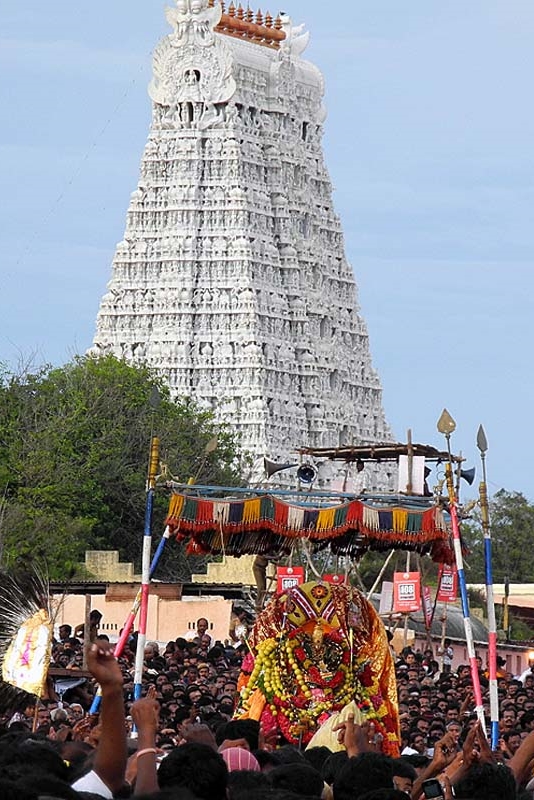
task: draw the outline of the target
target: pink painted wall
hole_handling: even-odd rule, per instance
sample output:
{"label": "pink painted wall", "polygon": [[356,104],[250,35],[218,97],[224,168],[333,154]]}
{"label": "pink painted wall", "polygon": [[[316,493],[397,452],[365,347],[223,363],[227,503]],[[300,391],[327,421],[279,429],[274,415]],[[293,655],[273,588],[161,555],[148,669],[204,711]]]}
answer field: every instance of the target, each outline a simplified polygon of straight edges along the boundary
{"label": "pink painted wall", "polygon": [[[164,643],[179,636],[184,636],[188,630],[194,630],[198,617],[206,617],[210,624],[209,632],[213,640],[224,640],[228,638],[232,601],[217,597],[171,600],[151,595],[149,601],[147,627],[147,638]],[[91,608],[99,610],[103,615],[99,632],[107,634],[112,642],[116,640],[131,609],[131,601],[109,600],[103,595],[91,597]],[[84,621],[85,613],[85,595],[68,595],[64,598],[56,595],[53,603],[60,603],[55,623],[57,628],[64,623],[70,624],[73,628]]]}

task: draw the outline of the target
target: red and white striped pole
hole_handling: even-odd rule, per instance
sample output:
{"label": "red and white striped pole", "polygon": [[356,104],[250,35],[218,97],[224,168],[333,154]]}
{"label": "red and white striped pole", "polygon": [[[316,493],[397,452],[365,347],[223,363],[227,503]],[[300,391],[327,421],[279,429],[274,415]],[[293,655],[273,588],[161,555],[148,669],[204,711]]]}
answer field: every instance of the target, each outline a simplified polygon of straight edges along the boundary
{"label": "red and white striped pole", "polygon": [[464,568],[460,531],[457,508],[458,503],[454,487],[452,457],[450,446],[450,436],[456,427],[456,423],[445,408],[437,424],[438,431],[446,436],[449,459],[445,465],[445,476],[449,499],[449,506],[453,539],[453,546],[458,576],[464,624],[464,629],[475,702],[475,710],[483,731],[486,732],[485,720],[479,672],[476,657]]}

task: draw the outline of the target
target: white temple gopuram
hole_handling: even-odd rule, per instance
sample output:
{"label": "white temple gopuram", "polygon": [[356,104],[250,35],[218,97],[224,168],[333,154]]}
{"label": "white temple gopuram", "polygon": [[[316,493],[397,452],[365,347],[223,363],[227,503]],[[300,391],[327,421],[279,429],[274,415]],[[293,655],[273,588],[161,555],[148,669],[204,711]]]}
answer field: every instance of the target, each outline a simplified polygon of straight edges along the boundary
{"label": "white temple gopuram", "polygon": [[341,226],[333,206],[331,184],[322,153],[324,78],[317,67],[302,58],[309,36],[284,16],[276,18],[207,0],[179,0],[165,13],[172,30],[155,49],[150,96],[153,103],[152,123],[142,159],[138,186],[131,196],[123,240],[117,245],[110,281],[99,310],[92,353],[107,353],[148,364],[167,376],[173,396],[190,395],[241,434],[241,446],[256,455],[285,460],[298,446],[327,447],[391,441],[381,402],[381,385],[371,362],[367,330],[358,309],[356,283],[345,255]]}

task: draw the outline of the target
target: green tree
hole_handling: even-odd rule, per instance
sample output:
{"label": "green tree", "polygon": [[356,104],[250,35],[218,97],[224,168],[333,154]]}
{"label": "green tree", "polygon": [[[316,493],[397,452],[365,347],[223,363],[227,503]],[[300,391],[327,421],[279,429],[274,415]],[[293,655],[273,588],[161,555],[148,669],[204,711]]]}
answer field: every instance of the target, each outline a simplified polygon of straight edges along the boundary
{"label": "green tree", "polygon": [[[501,489],[492,498],[490,502],[493,578],[496,583],[503,583],[506,578],[515,583],[534,581],[534,564],[529,557],[534,539],[534,506],[520,492],[511,492]],[[462,533],[469,552],[466,558],[468,582],[483,583],[485,579],[484,564],[484,550],[483,531],[479,514],[476,514],[471,522],[462,524]]]}
{"label": "green tree", "polygon": [[[161,439],[161,458],[174,478],[183,482],[199,473],[201,482],[232,486],[239,482],[240,466],[235,436],[215,422],[211,413],[199,409],[191,399],[172,401],[163,382],[149,368],[132,366],[109,355],[101,358],[78,357],[61,368],[45,367],[31,374],[15,375],[5,371],[0,378],[0,494],[4,496],[2,522],[2,557],[5,565],[29,554],[45,554],[51,577],[62,577],[87,549],[118,549],[122,558],[139,564],[144,517],[146,476],[151,436],[156,435]],[[168,505],[168,492],[157,491],[155,507],[155,528],[162,524]],[[205,454],[206,445],[216,435],[218,444],[214,452]],[[169,570],[176,566],[176,559],[166,562]],[[155,388],[158,402],[153,402]]]}

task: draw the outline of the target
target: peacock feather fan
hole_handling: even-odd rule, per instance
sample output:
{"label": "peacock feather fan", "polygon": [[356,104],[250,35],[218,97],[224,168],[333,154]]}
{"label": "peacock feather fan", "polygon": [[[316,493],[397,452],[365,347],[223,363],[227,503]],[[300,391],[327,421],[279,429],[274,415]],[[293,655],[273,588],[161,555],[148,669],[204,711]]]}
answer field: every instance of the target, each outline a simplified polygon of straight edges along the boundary
{"label": "peacock feather fan", "polygon": [[53,626],[48,582],[36,568],[27,571],[14,573],[0,571],[0,663],[1,667],[0,708],[9,708],[24,692],[41,698],[44,692],[51,655],[51,646],[53,635]]}

